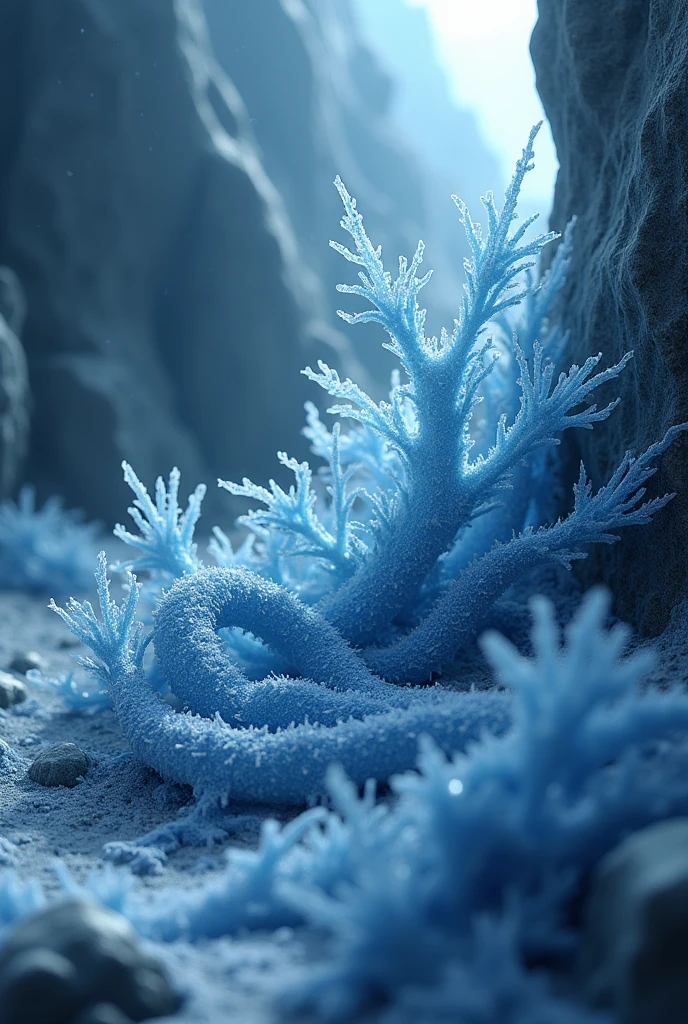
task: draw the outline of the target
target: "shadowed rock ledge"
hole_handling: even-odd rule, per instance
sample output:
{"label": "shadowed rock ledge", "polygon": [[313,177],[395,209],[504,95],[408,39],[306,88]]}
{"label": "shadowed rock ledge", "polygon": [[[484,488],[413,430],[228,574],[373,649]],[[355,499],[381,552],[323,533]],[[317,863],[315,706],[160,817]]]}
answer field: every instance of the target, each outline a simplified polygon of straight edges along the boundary
{"label": "shadowed rock ledge", "polygon": [[[280,437],[299,434],[298,379],[287,394],[280,383],[304,358],[294,242],[280,200],[263,170],[245,126],[243,103],[212,59],[200,10],[193,0],[123,0],[122,4],[99,0],[11,0],[0,13],[0,248],[1,260],[15,271],[26,292],[27,316],[24,335],[34,407],[28,475],[45,491],[56,491],[106,521],[121,513],[126,497],[118,462],[131,458],[145,482],[178,463],[189,484],[247,470],[267,476]],[[251,402],[246,392],[251,373],[263,381],[262,402]]]}

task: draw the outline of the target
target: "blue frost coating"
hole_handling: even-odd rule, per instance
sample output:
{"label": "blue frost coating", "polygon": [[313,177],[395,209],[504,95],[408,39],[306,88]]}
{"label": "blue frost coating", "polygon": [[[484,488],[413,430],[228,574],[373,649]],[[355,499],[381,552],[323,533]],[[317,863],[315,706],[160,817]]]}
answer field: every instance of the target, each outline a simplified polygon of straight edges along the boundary
{"label": "blue frost coating", "polygon": [[466,265],[467,282],[459,315],[451,335],[443,331],[439,339],[424,336],[424,311],[418,307],[418,296],[429,277],[417,277],[424,251],[421,244],[410,264],[401,259],[396,281],[384,268],[380,251],[372,246],[355,203],[339,180],[337,184],[346,211],[342,224],[354,240],[353,252],[336,243],[334,247],[348,260],[362,267],[360,286],[341,286],[341,290],[365,298],[373,308],[359,314],[341,314],[349,323],[379,322],[391,337],[386,346],[398,357],[409,381],[393,389],[390,403],[375,403],[351,381],[341,381],[335,371],[320,363],[320,372],[304,371],[330,394],[345,401],[331,410],[373,428],[397,451],[405,469],[404,497],[389,529],[378,538],[377,546],[354,576],[321,604],[325,614],[347,638],[358,644],[376,642],[382,629],[392,621],[462,528],[492,505],[514,467],[542,446],[555,443],[559,432],[573,426],[589,427],[608,416],[615,403],[601,410],[587,404],[594,389],[618,375],[629,357],[603,372],[594,373],[600,357],[592,357],[580,368],[574,367],[552,387],[553,366],[543,359],[542,347],[536,343],[531,365],[517,343],[513,344],[523,384],[520,410],[511,424],[505,414],[498,420],[496,441],[486,457],[468,460],[472,444],[469,427],[481,385],[492,369],[491,343],[478,340],[488,322],[523,299],[526,293],[511,285],[554,234],[522,242],[531,219],[512,233],[511,226],[523,178],[532,165],[534,128],[507,193],[502,211],[498,212],[490,192],[484,199],[489,224],[484,238],[460,200],[455,200],[473,253]]}
{"label": "blue frost coating", "polygon": [[[544,356],[555,366],[559,365],[568,339],[551,319],[555,300],[566,279],[572,251],[574,220],[568,226],[548,273],[538,282],[530,270],[526,272],[528,287],[523,303],[524,313],[515,325],[504,315],[498,319],[502,334],[502,346],[498,352],[500,358],[485,382],[480,442],[475,447],[484,449],[489,439],[489,429],[504,413],[510,422],[519,414],[519,395],[515,343],[529,362],[534,358],[538,342],[542,344]],[[457,577],[476,555],[484,555],[496,542],[505,543],[525,529],[553,521],[557,499],[561,499],[557,481],[557,461],[554,447],[537,449],[512,471],[507,489],[495,508],[474,520],[460,534],[453,546],[438,562],[432,578],[424,588],[427,596],[436,596],[438,590]]]}
{"label": "blue frost coating", "polygon": [[34,488],[26,486],[21,490],[17,502],[7,501],[0,504],[0,589],[21,590],[30,592],[61,595],[74,591],[84,591],[89,588],[92,577],[92,564],[96,552],[95,539],[99,531],[98,523],[83,523],[81,512],[74,510],[65,511],[59,498],[51,498],[40,508],[36,507]]}
{"label": "blue frost coating", "polygon": [[[312,602],[351,644],[376,646],[423,617],[439,594],[443,597],[431,620],[393,654],[363,656],[375,671],[394,681],[412,683],[424,681],[450,657],[448,631],[455,629],[457,647],[478,630],[485,610],[469,594],[471,583],[480,577],[494,600],[518,576],[543,559],[567,562],[559,552],[566,543],[577,558],[581,547],[600,538],[590,519],[602,511],[603,497],[595,496],[587,519],[576,511],[565,528],[557,524],[547,536],[529,537],[529,529],[543,521],[543,493],[553,490],[546,450],[559,443],[559,434],[572,427],[589,429],[609,416],[617,401],[598,409],[592,400],[594,390],[616,378],[632,356],[629,352],[615,365],[598,372],[599,354],[555,377],[554,367],[565,340],[548,320],[553,301],[564,280],[571,248],[570,228],[550,275],[535,287],[528,277],[522,289],[517,282],[554,233],[523,241],[531,220],[512,230],[520,187],[533,162],[534,128],[499,212],[490,193],[482,199],[489,219],[484,236],[460,200],[455,200],[471,249],[461,307],[452,332],[428,339],[418,298],[430,275],[419,276],[423,255],[422,242],[410,262],[401,257],[396,279],[384,267],[381,251],[370,242],[354,200],[338,178],[336,183],[346,212],[341,224],[354,241],[351,250],[332,242],[336,251],[361,268],[359,286],[340,285],[340,290],[367,300],[371,308],[357,314],[339,313],[349,323],[378,322],[390,337],[385,346],[399,359],[406,382],[396,375],[388,402],[375,403],[360,387],[323,363],[303,372],[340,402],[328,411],[355,422],[349,435],[326,431],[311,407],[306,430],[316,452],[328,458],[330,503],[321,508],[309,465],[279,456],[295,474],[296,484],[287,492],[271,481],[269,491],[246,480],[241,484],[219,482],[233,493],[259,500],[267,507],[242,518],[260,541],[268,574]],[[492,447],[472,458],[474,408],[494,387],[495,346],[482,335],[524,299],[526,320],[507,342],[518,377],[505,390]],[[466,548],[445,555],[464,530],[480,519]],[[371,472],[371,446],[365,441],[375,434],[378,440],[377,472]],[[348,488],[356,473],[376,485],[372,494],[364,487]],[[350,512],[364,504],[369,510],[364,523],[350,521]],[[522,533],[519,549],[509,550],[511,533]],[[473,571],[471,556],[485,556],[485,566]],[[318,582],[317,565],[330,576],[328,586]],[[639,512],[624,518],[625,524],[646,521]],[[458,589],[449,582],[456,575],[468,574]],[[497,555],[489,550],[495,539],[504,543]],[[467,603],[474,611],[472,620],[463,610]],[[360,470],[350,459],[360,452]],[[413,652],[405,672],[406,652]]]}
{"label": "blue frost coating", "polygon": [[[422,693],[418,702],[359,720],[342,721],[329,727],[305,724],[270,732],[267,728],[235,728],[216,716],[212,721],[189,712],[177,714],[154,693],[141,665],[148,640],[135,618],[138,585],[132,578],[127,602],[121,608],[110,598],[105,555],[101,553],[96,575],[102,618],[99,622],[89,602],[71,601],[66,610],[51,604],[78,638],[90,647],[96,658],[82,661],[104,681],[132,751],[168,780],[192,785],[197,794],[225,801],[229,798],[276,804],[299,804],[324,791],[327,768],[333,761],[341,764],[354,780],[362,782],[371,777],[384,779],[414,763],[419,734],[428,732],[445,751],[460,749],[487,730],[499,732],[508,726],[508,698],[500,694],[459,694],[436,690]],[[326,678],[337,682],[335,659],[324,650],[320,654]],[[374,694],[381,685],[361,666],[355,679]],[[310,619],[307,627],[331,638],[331,628],[325,620]],[[256,617],[255,603],[245,601],[246,613]],[[278,611],[274,617],[270,609],[268,618],[283,628]],[[213,580],[213,572],[197,575],[203,581]],[[327,697],[336,700],[334,690]],[[352,664],[356,656],[349,652]]]}
{"label": "blue frost coating", "polygon": [[[260,500],[267,508],[244,517],[255,537],[235,554],[226,536],[217,530],[212,551],[220,568],[203,569],[192,538],[204,490],[198,487],[183,513],[178,504],[179,472],[157,482],[155,502],[127,464],[124,475],[136,496],[132,512],[139,536],[118,528],[117,535],[142,553],[129,565],[178,579],[160,605],[155,626],[155,652],[164,677],[190,713],[178,717],[154,696],[141,668],[144,640],[135,630],[136,586],[123,610],[109,600],[104,564],[98,571],[102,625],[89,605],[72,604],[64,617],[97,655],[92,665],[103,677],[134,750],[171,780],[190,782],[202,794],[295,803],[323,790],[325,764],[340,761],[358,782],[412,765],[418,730],[428,731],[445,751],[471,737],[480,724],[504,726],[505,697],[465,697],[439,690],[403,692],[391,685],[425,683],[476,636],[497,598],[524,573],[547,562],[568,566],[590,543],[613,543],[618,527],[646,523],[673,495],[642,501],[654,464],[684,425],[675,428],[638,458],[628,453],[608,484],[593,494],[582,467],[572,515],[546,528],[530,529],[525,502],[540,455],[568,427],[591,429],[616,407],[591,404],[594,389],[616,378],[631,356],[598,373],[599,354],[555,378],[553,361],[562,341],[546,322],[551,303],[564,277],[570,244],[570,231],[551,275],[537,288],[519,289],[516,279],[554,234],[523,241],[529,222],[512,232],[519,189],[532,163],[535,128],[499,212],[490,193],[483,200],[489,221],[484,237],[461,201],[455,200],[471,247],[462,305],[452,333],[426,338],[418,296],[429,276],[419,277],[422,243],[410,263],[402,258],[394,280],[366,234],[354,200],[337,179],[353,250],[333,245],[346,259],[361,267],[361,284],[340,289],[369,300],[371,310],[341,316],[349,322],[379,322],[408,379],[393,378],[389,402],[377,402],[321,362],[319,372],[303,371],[342,403],[330,410],[357,423],[346,437],[336,425],[331,435],[309,409],[309,437],[328,460],[328,497],[323,501],[308,465],[280,456],[297,480],[290,490],[220,482],[232,492]],[[519,389],[508,393],[492,447],[471,460],[471,420],[493,368],[493,345],[481,339],[487,325],[525,298],[526,322],[511,342]],[[517,492],[520,534],[467,563],[454,581],[443,580],[433,599],[422,587],[462,528],[495,507],[510,484]],[[258,680],[238,666],[218,633],[222,629],[236,647],[239,628],[244,662],[251,662],[251,649],[273,653],[275,669],[302,679],[273,676]],[[358,457],[375,492],[352,487]],[[368,507],[365,523],[350,519],[356,504]]]}
{"label": "blue frost coating", "polygon": [[133,571],[149,570],[175,578],[185,573],[194,571],[200,564],[193,539],[195,527],[201,513],[201,504],[206,491],[205,485],[198,485],[188,500],[186,512],[182,512],[178,503],[180,472],[176,467],[171,471],[167,487],[161,476],[156,479],[156,499],[154,503],[130,465],[123,461],[122,466],[125,481],[133,491],[136,500],[128,510],[140,534],[133,534],[120,524],[116,525],[113,532],[115,536],[140,552],[139,557],[119,564],[117,568],[129,568]]}
{"label": "blue frost coating", "polygon": [[[571,949],[572,937],[563,923],[581,878],[628,832],[687,810],[688,698],[683,689],[643,693],[640,683],[654,659],[647,650],[622,658],[630,632],[622,625],[605,632],[608,597],[600,591],[590,593],[567,631],[567,644],[562,650],[552,608],[543,598],[533,601],[535,659],[524,658],[498,634],[488,635],[483,644],[499,681],[515,689],[512,729],[502,738],[487,737],[467,752],[447,760],[428,739],[423,740],[419,772],[392,781],[399,800],[385,816],[361,803],[353,875],[332,894],[314,883],[290,884],[282,895],[314,925],[332,934],[330,963],[309,973],[302,988],[303,1000],[319,1010],[353,1012],[375,997],[394,998],[403,985],[435,985],[481,914],[514,913],[518,958],[551,957]],[[358,800],[342,779],[331,779],[338,807]]]}
{"label": "blue frost coating", "polygon": [[[360,717],[437,698],[432,691],[405,692],[373,676],[360,658],[319,613],[305,605],[283,588],[242,569],[205,569],[178,580],[162,600],[156,616],[154,637],[156,658],[171,689],[189,710],[209,718],[218,714],[233,726],[266,726],[271,730],[309,719],[312,724],[332,724],[343,718]],[[241,627],[258,636],[291,664],[302,679],[271,677],[258,682],[249,680],[233,660],[217,630],[229,627]]]}
{"label": "blue frost coating", "polygon": [[637,458],[628,452],[608,483],[594,494],[581,463],[579,482],[574,487],[574,512],[550,527],[527,531],[505,544],[498,544],[484,557],[473,561],[449,587],[418,627],[388,648],[365,650],[363,657],[372,670],[388,680],[410,683],[423,682],[433,671],[439,672],[461,646],[475,636],[482,622],[497,598],[526,571],[544,564],[560,564],[568,568],[573,560],[586,557],[580,547],[592,543],[614,543],[619,537],[613,531],[628,526],[648,524],[655,513],[675,497],[671,493],[641,503],[645,492],[644,484],[656,471],[655,462],[687,426],[671,427],[666,436]]}
{"label": "blue frost coating", "polygon": [[[257,499],[266,506],[241,518],[254,535],[237,553],[218,529],[211,551],[221,568],[244,566],[315,606],[379,677],[404,685],[426,682],[481,628],[495,600],[524,573],[546,562],[568,565],[590,543],[611,541],[610,529],[646,522],[671,496],[640,504],[650,465],[683,427],[678,427],[637,459],[628,454],[608,486],[592,496],[583,476],[577,487],[575,511],[564,521],[537,531],[552,486],[550,453],[563,429],[589,428],[609,415],[616,401],[598,410],[591,397],[596,388],[616,378],[631,356],[598,373],[599,354],[555,378],[554,367],[565,340],[549,321],[553,301],[565,278],[573,237],[569,227],[551,272],[536,286],[530,277],[521,291],[515,281],[554,234],[523,242],[527,224],[512,230],[519,190],[532,162],[535,128],[499,212],[490,193],[483,199],[489,223],[485,236],[456,199],[471,249],[462,305],[452,334],[426,338],[418,296],[429,276],[419,277],[422,243],[410,264],[402,258],[394,280],[367,236],[355,202],[338,179],[345,214],[342,224],[354,241],[352,250],[333,244],[346,259],[360,266],[362,285],[341,287],[371,302],[369,311],[342,315],[349,323],[378,321],[390,335],[387,346],[399,359],[408,381],[394,374],[389,402],[376,403],[357,386],[323,364],[305,373],[343,403],[330,409],[355,423],[347,434],[324,428],[313,406],[308,408],[307,437],[328,463],[325,501],[309,466],[280,453],[280,461],[294,472],[295,484],[287,491],[271,481],[269,487],[220,481],[232,493]],[[289,661],[286,645],[277,643],[272,660],[253,638],[235,630],[224,637],[247,672],[232,666],[216,640],[212,646],[217,682],[179,683],[189,709],[274,728],[287,723],[295,688],[282,679],[247,694],[247,682],[270,668],[277,674],[312,676],[315,667]],[[202,567],[192,540],[203,491],[196,490],[184,515],[178,507],[179,474],[174,470],[167,489],[159,479],[155,505],[129,466],[124,473],[137,498],[132,511],[140,537],[118,528],[117,535],[143,552],[130,566],[158,570],[168,577],[193,576]],[[496,352],[482,333],[524,299],[526,317],[508,341],[512,372],[501,378],[493,372]],[[304,682],[296,721],[331,720],[355,710],[352,697],[323,698],[322,690]],[[471,460],[473,408],[485,397],[500,408],[493,445]],[[173,657],[171,635],[162,643],[167,674],[186,658],[180,646]],[[284,615],[288,600],[272,589],[275,615]],[[198,654],[179,615],[177,634]],[[362,702],[358,713],[379,710],[378,705]],[[253,591],[260,605],[268,589]],[[350,516],[364,508],[363,523]],[[254,710],[245,718],[247,698]]]}
{"label": "blue frost coating", "polygon": [[[631,830],[688,811],[688,697],[683,688],[659,691],[642,686],[654,656],[647,648],[626,656],[629,632],[623,625],[606,630],[609,598],[600,590],[589,593],[561,641],[552,606],[542,598],[534,600],[533,658],[526,658],[495,632],[482,641],[498,681],[513,691],[511,726],[499,736],[487,733],[448,760],[426,735],[416,771],[392,779],[396,800],[378,804],[371,784],[361,796],[340,770],[330,769],[328,786],[335,810],[312,809],[283,828],[267,822],[257,851],[230,851],[227,870],[194,893],[159,893],[151,900],[113,889],[112,880],[92,883],[148,937],[170,941],[232,934],[246,928],[268,928],[308,921],[329,937],[324,964],[309,969],[293,999],[333,1018],[364,1009],[371,999],[398,1000],[398,1010],[419,1005],[424,987],[438,1021],[454,1007],[475,1009],[474,1019],[488,1021],[577,1020],[574,1010],[549,1004],[546,990],[522,964],[575,952],[574,938],[564,925],[582,877]],[[464,987],[476,974],[484,983],[473,991]],[[483,985],[492,970],[494,977],[488,999]],[[536,1015],[540,997],[551,1016]],[[493,694],[478,695],[486,708]],[[257,774],[272,769],[266,760]]]}

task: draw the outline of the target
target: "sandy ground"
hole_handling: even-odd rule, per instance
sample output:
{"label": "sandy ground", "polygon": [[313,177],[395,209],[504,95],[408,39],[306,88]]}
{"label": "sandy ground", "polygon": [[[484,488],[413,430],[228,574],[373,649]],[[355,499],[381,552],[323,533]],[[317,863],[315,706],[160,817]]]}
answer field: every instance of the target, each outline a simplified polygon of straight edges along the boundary
{"label": "sandy ground", "polygon": [[[113,712],[106,710],[92,716],[66,712],[58,696],[29,685],[30,699],[0,714],[0,735],[22,760],[14,772],[0,770],[0,836],[12,843],[9,855],[0,856],[0,871],[13,867],[22,878],[36,878],[49,895],[60,890],[53,866],[59,856],[78,883],[85,883],[89,872],[104,868],[103,845],[111,840],[133,840],[171,819],[191,795],[179,787],[170,786],[130,756]],[[283,1019],[279,1006],[279,987],[306,959],[304,940],[287,928],[269,936],[252,935],[192,945],[181,943],[153,947],[188,998],[183,1010],[172,1018],[177,1024],[219,1024],[230,1021],[263,1024]],[[7,668],[16,652],[37,651],[47,661],[50,676],[75,668],[72,656],[76,649],[64,624],[47,608],[45,599],[21,594],[0,594],[0,668]],[[160,874],[137,879],[137,886],[146,891],[169,887],[173,891],[197,888],[224,863],[223,851],[230,845],[255,845],[259,824],[259,813],[225,842],[210,849],[186,847],[169,856]],[[27,773],[32,760],[45,746],[64,741],[74,742],[87,753],[92,764],[86,778],[73,789],[44,787],[30,780]]]}

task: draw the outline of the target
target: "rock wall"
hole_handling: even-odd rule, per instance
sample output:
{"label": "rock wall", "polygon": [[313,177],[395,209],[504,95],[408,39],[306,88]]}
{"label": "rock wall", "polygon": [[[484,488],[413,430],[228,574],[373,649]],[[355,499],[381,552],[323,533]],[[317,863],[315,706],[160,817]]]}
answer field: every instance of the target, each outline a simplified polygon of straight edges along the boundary
{"label": "rock wall", "polygon": [[192,0],[61,0],[11,0],[0,11],[0,118],[0,260],[15,270],[26,291],[27,317],[24,333],[34,405],[31,451],[27,473],[45,491],[59,491],[67,500],[108,521],[122,514],[127,496],[118,466],[123,457],[132,460],[144,481],[179,464],[189,487],[217,476],[271,475],[275,451],[289,436],[298,440],[305,383],[296,372],[304,362],[305,300],[299,288],[296,243],[279,197],[261,165],[241,99],[213,60],[199,6]]}
{"label": "rock wall", "polygon": [[[606,396],[622,395],[621,406],[592,432],[579,432],[577,451],[569,452],[573,463],[580,453],[597,486],[606,480],[626,449],[642,450],[674,423],[688,420],[688,365],[685,359],[688,325],[688,26],[685,3],[674,0],[539,0],[539,18],[530,43],[538,89],[551,125],[560,165],[550,226],[561,231],[572,215],[577,217],[572,267],[561,313],[571,333],[570,356],[578,363],[591,353],[603,352],[605,364],[615,362],[627,349],[634,349],[634,360]],[[649,525],[628,531],[619,545],[592,553],[581,569],[586,583],[603,578],[615,591],[617,613],[649,635],[660,631],[667,622],[672,606],[685,595],[688,545],[688,443],[684,437],[664,456],[649,493],[677,492],[677,498]]]}
{"label": "rock wall", "polygon": [[21,339],[26,311],[25,298],[17,277],[9,268],[0,266],[0,498],[9,497],[12,493],[22,468],[28,444],[29,414],[28,371]]}

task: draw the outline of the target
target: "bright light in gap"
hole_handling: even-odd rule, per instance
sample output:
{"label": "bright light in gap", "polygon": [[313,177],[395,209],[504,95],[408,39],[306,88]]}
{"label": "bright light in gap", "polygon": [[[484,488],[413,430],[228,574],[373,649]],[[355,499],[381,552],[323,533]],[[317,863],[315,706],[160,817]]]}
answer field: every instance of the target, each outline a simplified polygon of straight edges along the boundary
{"label": "bright light in gap", "polygon": [[[479,118],[485,138],[502,163],[504,178],[508,180],[527,138],[530,127],[544,116],[535,87],[535,78],[529,54],[529,38],[537,17],[537,0],[405,0],[412,6],[423,6],[430,16],[439,56],[445,68],[455,100],[462,106],[472,108]],[[524,205],[538,208],[545,217],[549,211],[557,165],[555,152],[546,123],[536,141],[536,169],[526,177],[523,192]]]}

